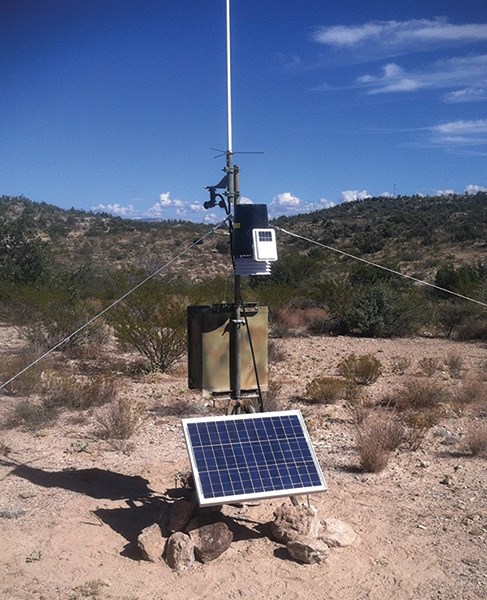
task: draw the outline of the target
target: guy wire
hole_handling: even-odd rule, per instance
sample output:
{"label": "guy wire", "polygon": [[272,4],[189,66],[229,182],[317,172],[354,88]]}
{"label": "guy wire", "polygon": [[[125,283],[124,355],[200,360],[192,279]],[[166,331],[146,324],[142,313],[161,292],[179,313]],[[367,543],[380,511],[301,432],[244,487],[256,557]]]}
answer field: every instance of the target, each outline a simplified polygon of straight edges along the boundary
{"label": "guy wire", "polygon": [[45,358],[76,335],[85,329],[95,321],[105,314],[150,280],[160,273],[170,265],[184,255],[201,242],[212,234],[228,220],[225,219],[212,228],[212,229],[190,245],[176,256],[171,259],[166,263],[144,279],[108,306],[85,323],[52,347],[47,351],[5,382],[0,385],[1,390],[39,362]]}
{"label": "guy wire", "polygon": [[284,229],[277,226],[272,226],[277,230],[302,240],[329,250],[347,257],[364,263],[418,283],[441,291],[460,298],[477,304],[487,309],[487,303],[469,297],[464,295],[420,279],[410,275],[405,274],[401,272],[346,252],[321,243],[303,236]]}

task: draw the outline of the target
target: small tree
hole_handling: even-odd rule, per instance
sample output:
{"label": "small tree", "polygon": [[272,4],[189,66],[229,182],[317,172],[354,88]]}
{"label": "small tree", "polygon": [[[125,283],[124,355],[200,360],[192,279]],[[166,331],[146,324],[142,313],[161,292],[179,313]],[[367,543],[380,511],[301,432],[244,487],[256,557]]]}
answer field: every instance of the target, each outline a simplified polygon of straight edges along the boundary
{"label": "small tree", "polygon": [[183,353],[186,347],[186,301],[174,294],[160,281],[150,281],[131,295],[109,315],[109,320],[119,341],[127,343],[137,349],[148,361],[148,370],[166,372],[169,368]]}

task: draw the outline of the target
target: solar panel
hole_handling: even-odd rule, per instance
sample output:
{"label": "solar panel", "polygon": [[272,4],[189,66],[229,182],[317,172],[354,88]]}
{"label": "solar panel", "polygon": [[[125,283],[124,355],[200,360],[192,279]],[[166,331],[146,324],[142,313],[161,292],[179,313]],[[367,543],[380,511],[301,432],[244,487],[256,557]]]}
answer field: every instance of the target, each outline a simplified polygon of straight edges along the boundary
{"label": "solar panel", "polygon": [[252,500],[312,493],[326,490],[327,486],[312,445],[300,410],[216,417],[183,419],[182,423],[200,506],[208,506],[246,500]]}

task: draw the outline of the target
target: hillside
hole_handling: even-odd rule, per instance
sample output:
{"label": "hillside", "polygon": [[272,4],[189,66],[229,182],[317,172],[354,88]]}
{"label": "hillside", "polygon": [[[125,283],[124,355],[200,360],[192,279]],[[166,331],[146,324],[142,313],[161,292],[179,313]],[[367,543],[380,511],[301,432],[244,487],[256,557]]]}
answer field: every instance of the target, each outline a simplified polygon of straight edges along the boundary
{"label": "hillside", "polygon": [[[278,218],[274,224],[324,244],[376,261],[392,262],[409,273],[424,276],[432,273],[446,261],[457,265],[472,263],[484,259],[487,254],[487,193],[482,192],[475,195],[453,195],[445,197],[421,197],[373,198],[344,204],[309,214]],[[49,204],[32,202],[25,198],[2,196],[0,200],[0,223],[17,221],[46,243],[55,261],[65,264],[78,265],[88,262],[98,265],[119,267],[124,265],[153,266],[162,264],[208,231],[208,226],[182,221],[149,222],[124,219],[104,213],[98,214],[73,209],[64,210]],[[177,269],[188,275],[193,269],[195,277],[229,273],[229,261],[227,257],[226,233],[223,229],[203,242],[204,256],[199,252],[185,258]],[[307,253],[312,246],[280,233],[279,240],[282,249],[291,248]]]}
{"label": "hillside", "polygon": [[[46,203],[36,203],[22,197],[18,198],[2,196],[0,200],[0,238],[3,224],[4,228],[15,224],[32,238],[42,241],[52,260],[59,265],[73,267],[89,263],[95,267],[116,268],[132,266],[146,270],[156,269],[172,258],[210,230],[209,226],[183,221],[152,221],[130,220],[112,216],[106,213],[94,213],[73,209],[65,210]],[[217,241],[224,244],[226,236],[223,228],[204,243],[206,260],[202,261],[200,252],[187,255],[171,268],[170,272],[193,274],[194,278],[215,276],[220,270],[228,270],[228,263],[216,248]]]}
{"label": "hillside", "polygon": [[[487,193],[482,192],[475,195],[454,195],[438,197],[401,196],[396,198],[373,198],[343,204],[306,215],[291,217],[282,217],[276,220],[277,225],[325,244],[377,262],[386,260],[395,264],[409,274],[428,275],[447,261],[457,265],[470,263],[485,259],[487,252]],[[287,242],[304,248],[304,243],[287,238]]]}

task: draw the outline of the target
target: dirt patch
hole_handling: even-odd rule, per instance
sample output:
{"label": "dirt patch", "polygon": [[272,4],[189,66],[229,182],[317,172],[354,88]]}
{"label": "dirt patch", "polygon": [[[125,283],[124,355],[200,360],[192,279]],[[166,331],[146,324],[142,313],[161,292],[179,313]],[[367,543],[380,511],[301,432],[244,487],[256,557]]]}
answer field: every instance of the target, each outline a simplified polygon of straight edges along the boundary
{"label": "dirt patch", "polygon": [[[462,374],[486,375],[487,350],[485,346],[430,339],[382,340],[315,337],[277,340],[284,360],[271,366],[271,380],[281,385],[280,400],[284,406],[303,409],[330,491],[308,498],[323,518],[336,518],[350,524],[360,537],[352,547],[333,549],[324,565],[302,565],[291,560],[284,547],[269,538],[267,526],[276,507],[288,499],[265,501],[256,506],[224,507],[224,512],[234,524],[234,541],[228,551],[214,561],[177,574],[164,563],[142,562],[135,543],[139,533],[158,518],[161,497],[177,485],[178,474],[189,467],[179,416],[170,415],[170,406],[177,402],[195,414],[219,413],[222,408],[187,390],[184,366],[180,366],[169,375],[133,378],[122,375],[122,396],[145,402],[149,418],[127,443],[116,443],[96,438],[96,410],[81,413],[64,413],[56,425],[30,433],[17,429],[0,431],[3,452],[0,461],[0,595],[7,600],[79,600],[86,598],[141,600],[213,598],[357,599],[474,599],[487,597],[487,484],[486,458],[469,456],[464,449],[464,435],[472,419],[484,424],[486,416],[448,413],[428,431],[420,450],[396,450],[385,470],[378,474],[361,474],[355,444],[355,428],[345,403],[310,406],[300,399],[309,381],[318,375],[336,376],[337,363],[350,353],[371,354],[382,360],[384,374],[366,390],[369,397],[376,400],[409,377],[426,377],[418,361],[425,357],[438,357],[438,368],[432,376],[451,390],[460,385],[443,361],[451,351],[462,356]],[[1,328],[0,353],[12,348],[12,332]],[[5,395],[0,397],[3,412],[21,399]]]}

